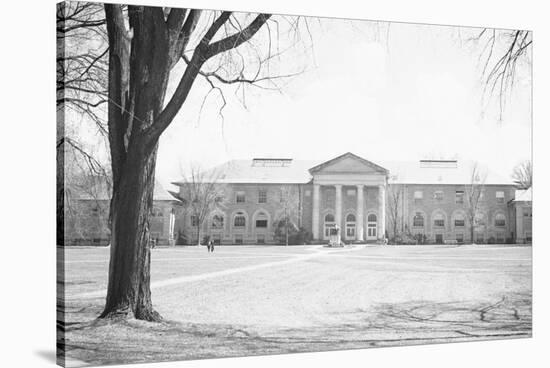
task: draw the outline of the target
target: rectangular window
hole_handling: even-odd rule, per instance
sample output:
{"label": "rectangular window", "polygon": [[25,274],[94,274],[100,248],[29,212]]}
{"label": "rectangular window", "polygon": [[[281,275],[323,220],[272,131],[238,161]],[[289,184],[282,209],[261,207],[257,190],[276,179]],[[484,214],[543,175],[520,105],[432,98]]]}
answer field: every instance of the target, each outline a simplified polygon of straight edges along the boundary
{"label": "rectangular window", "polygon": [[242,191],[236,193],[236,203],[244,203],[245,201],[245,193]]}
{"label": "rectangular window", "polygon": [[259,235],[257,235],[257,244],[265,244],[265,235],[261,234]]}
{"label": "rectangular window", "polygon": [[505,202],[505,198],[504,191],[496,191],[496,199],[497,203],[503,203]]}
{"label": "rectangular window", "polygon": [[192,215],[191,218],[191,226],[196,227],[198,226],[198,217],[194,215]]}
{"label": "rectangular window", "polygon": [[523,209],[523,216],[526,217],[530,217],[531,219],[532,215],[532,211],[529,209]]}
{"label": "rectangular window", "polygon": [[421,213],[419,212],[414,216],[413,221],[413,226],[416,227],[423,227],[424,225],[424,219]]}
{"label": "rectangular window", "polygon": [[267,201],[267,191],[265,190],[260,190],[258,193],[258,203],[266,203]]}
{"label": "rectangular window", "polygon": [[234,242],[235,244],[239,244],[242,245],[243,243],[243,236],[241,235],[235,235]]}
{"label": "rectangular window", "polygon": [[526,232],[525,235],[525,240],[528,242],[532,242],[532,232]]}
{"label": "rectangular window", "polygon": [[457,243],[463,243],[464,241],[464,234],[460,233],[458,234],[456,234],[456,239]]}
{"label": "rectangular window", "polygon": [[505,219],[502,219],[499,218],[495,219],[495,226],[498,227],[504,227],[505,225]]}
{"label": "rectangular window", "polygon": [[456,191],[455,194],[455,203],[458,204],[463,204],[464,202],[464,191]]}
{"label": "rectangular window", "polygon": [[443,234],[436,234],[435,237],[435,243],[438,244],[443,244]]}
{"label": "rectangular window", "polygon": [[434,226],[438,227],[442,227],[446,226],[444,224],[444,219],[435,219],[434,222]]}
{"label": "rectangular window", "polygon": [[454,224],[455,222],[455,227],[464,227],[465,225],[465,220],[463,219],[455,219]]}
{"label": "rectangular window", "polygon": [[267,228],[267,220],[256,220],[256,228]]}
{"label": "rectangular window", "polygon": [[434,196],[435,200],[440,201],[442,201],[444,197],[443,192],[444,191],[439,190],[434,192]]}

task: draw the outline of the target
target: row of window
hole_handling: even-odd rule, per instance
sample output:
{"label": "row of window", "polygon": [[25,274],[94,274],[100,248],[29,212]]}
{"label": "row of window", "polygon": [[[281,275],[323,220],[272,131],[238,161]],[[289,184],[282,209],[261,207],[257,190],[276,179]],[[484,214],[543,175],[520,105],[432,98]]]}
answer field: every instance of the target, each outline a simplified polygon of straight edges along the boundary
{"label": "row of window", "polygon": [[[268,219],[266,213],[261,212],[256,216],[255,225],[256,228],[268,228]],[[238,212],[234,217],[233,222],[233,226],[237,228],[242,228],[246,227],[246,217],[243,212]],[[214,229],[222,229],[224,226],[224,216],[217,214],[212,217],[210,227]],[[197,227],[199,223],[199,218],[193,214],[191,217],[191,226]]]}
{"label": "row of window", "polygon": [[[433,227],[445,227],[445,219],[444,215],[440,213],[436,213],[433,217]],[[424,227],[425,220],[424,216],[421,212],[417,212],[413,218],[413,227]],[[494,223],[494,227],[506,227],[506,217],[500,213],[495,216]],[[454,219],[454,227],[465,227],[465,219],[463,214],[457,214]],[[485,224],[482,216],[476,216],[475,221],[475,226],[484,226]]]}
{"label": "row of window", "polygon": [[[456,190],[455,193],[455,204],[463,204],[465,199],[465,191]],[[496,191],[495,193],[496,203],[505,203],[505,195],[504,191]],[[422,202],[424,195],[423,190],[414,191],[414,200],[417,204]],[[437,201],[444,201],[444,191],[440,190],[435,190],[433,198]],[[474,192],[473,197],[477,197],[477,200],[481,200],[483,197],[483,191],[476,194]]]}

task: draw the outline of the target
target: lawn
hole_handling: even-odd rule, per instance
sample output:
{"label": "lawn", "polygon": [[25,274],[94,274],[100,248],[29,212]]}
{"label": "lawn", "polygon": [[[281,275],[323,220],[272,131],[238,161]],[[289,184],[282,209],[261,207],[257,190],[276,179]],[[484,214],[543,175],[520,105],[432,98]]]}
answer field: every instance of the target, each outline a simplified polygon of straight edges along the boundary
{"label": "lawn", "polygon": [[106,291],[109,248],[75,248],[59,249],[65,257],[65,326],[65,341],[60,345],[66,352],[68,366],[129,363],[359,348],[411,344],[531,337],[531,247],[503,245],[461,246],[358,246],[335,249],[318,246],[218,246],[213,253],[207,253],[205,247],[157,248],[152,250],[152,295],[155,308],[165,318],[163,323],[147,323],[139,321],[108,322],[95,319],[102,309]]}

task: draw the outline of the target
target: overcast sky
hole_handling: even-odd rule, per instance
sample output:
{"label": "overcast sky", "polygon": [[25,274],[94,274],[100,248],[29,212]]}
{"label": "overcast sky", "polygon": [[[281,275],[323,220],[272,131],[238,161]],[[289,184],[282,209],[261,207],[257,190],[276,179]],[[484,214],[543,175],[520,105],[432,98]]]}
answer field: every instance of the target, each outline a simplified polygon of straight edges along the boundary
{"label": "overcast sky", "polygon": [[[296,159],[329,159],[349,151],[374,162],[388,160],[416,160],[424,158],[461,158],[481,161],[503,176],[509,177],[513,167],[522,160],[531,158],[531,94],[530,66],[527,62],[520,65],[519,79],[505,107],[503,119],[499,121],[496,101],[483,103],[480,75],[479,47],[466,39],[478,30],[461,28],[390,23],[377,25],[373,22],[323,19],[319,22],[310,20],[313,49],[308,51],[302,44],[279,61],[281,71],[307,69],[303,73],[288,80],[281,93],[251,88],[247,89],[245,109],[229,88],[224,89],[227,105],[223,110],[223,123],[218,111],[223,103],[216,90],[208,96],[199,119],[200,106],[210,87],[202,80],[198,80],[178,116],[161,138],[157,163],[157,176],[164,185],[180,178],[180,167],[195,163],[207,168],[234,158],[271,157],[288,157]],[[175,72],[168,90],[174,88],[180,76]]]}

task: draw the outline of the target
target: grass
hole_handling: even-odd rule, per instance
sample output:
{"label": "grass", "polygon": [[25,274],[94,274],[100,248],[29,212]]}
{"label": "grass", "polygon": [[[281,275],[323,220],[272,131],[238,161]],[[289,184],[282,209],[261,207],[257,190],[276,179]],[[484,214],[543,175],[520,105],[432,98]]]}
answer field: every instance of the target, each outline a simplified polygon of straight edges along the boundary
{"label": "grass", "polygon": [[203,246],[152,250],[152,294],[154,306],[164,318],[163,323],[147,323],[135,320],[114,322],[95,320],[103,307],[108,267],[108,248],[65,249],[66,273],[66,309],[65,340],[60,345],[68,357],[67,365],[114,364],[345,349],[412,344],[526,337],[531,337],[531,247],[487,246],[415,246],[409,247],[361,246],[349,248],[244,246],[218,247],[210,255]]}

